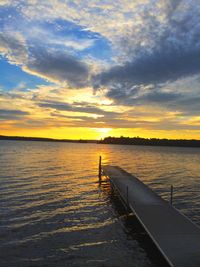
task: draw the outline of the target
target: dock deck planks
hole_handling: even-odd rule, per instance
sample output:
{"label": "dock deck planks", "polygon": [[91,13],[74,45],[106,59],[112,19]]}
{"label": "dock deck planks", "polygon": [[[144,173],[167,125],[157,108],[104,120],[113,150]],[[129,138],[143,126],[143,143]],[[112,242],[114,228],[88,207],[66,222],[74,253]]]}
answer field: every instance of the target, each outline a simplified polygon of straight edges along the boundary
{"label": "dock deck planks", "polygon": [[129,206],[135,214],[151,238],[170,265],[176,267],[200,267],[200,228],[191,221],[172,206],[168,202],[164,200],[138,179],[117,166],[107,166],[102,166],[103,173],[107,176],[120,193],[121,196],[126,203],[127,199],[127,186],[128,188],[128,202]]}

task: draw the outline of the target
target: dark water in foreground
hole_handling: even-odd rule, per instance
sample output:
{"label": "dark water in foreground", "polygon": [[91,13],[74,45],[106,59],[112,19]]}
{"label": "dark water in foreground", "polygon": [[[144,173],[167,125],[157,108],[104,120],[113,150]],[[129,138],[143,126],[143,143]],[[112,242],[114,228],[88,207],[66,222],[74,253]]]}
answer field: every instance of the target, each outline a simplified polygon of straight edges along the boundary
{"label": "dark water in foreground", "polygon": [[137,267],[160,266],[149,255],[148,248],[144,250],[145,242],[142,231],[138,237],[137,224],[130,224],[130,218],[124,215],[123,211],[118,211],[109,191],[109,187],[99,188],[97,181],[97,172],[98,158],[101,153],[104,163],[118,165],[137,176],[165,198],[169,199],[169,188],[172,183],[176,189],[175,194],[174,205],[200,226],[200,149],[190,148],[152,147],[133,146],[60,143],[0,141],[0,266],[133,266]]}

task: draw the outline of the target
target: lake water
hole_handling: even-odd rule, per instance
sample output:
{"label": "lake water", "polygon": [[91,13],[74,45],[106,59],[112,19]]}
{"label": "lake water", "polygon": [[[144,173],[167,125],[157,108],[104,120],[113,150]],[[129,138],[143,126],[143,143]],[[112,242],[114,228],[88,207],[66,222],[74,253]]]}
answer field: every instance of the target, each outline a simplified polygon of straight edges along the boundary
{"label": "lake water", "polygon": [[156,147],[64,143],[0,141],[0,266],[114,266],[131,266],[140,267],[159,266],[145,247],[145,237],[141,239],[142,233],[138,235],[136,225],[130,223],[128,216],[119,211],[107,186],[99,188],[97,181],[98,160],[100,154],[103,159],[103,163],[108,164],[118,165],[138,177],[152,188],[164,198],[168,200],[170,185],[173,184],[175,189],[174,205],[196,223],[200,226],[200,149],[192,148]]}

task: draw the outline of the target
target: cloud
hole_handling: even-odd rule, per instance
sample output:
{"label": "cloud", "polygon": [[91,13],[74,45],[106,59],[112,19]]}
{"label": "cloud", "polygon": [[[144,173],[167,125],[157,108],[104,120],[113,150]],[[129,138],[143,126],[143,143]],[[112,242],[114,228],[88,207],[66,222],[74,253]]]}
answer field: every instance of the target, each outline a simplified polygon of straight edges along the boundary
{"label": "cloud", "polygon": [[85,106],[72,105],[68,103],[63,102],[49,101],[45,101],[47,102],[38,103],[38,106],[41,107],[45,108],[49,108],[61,111],[66,111],[77,112],[94,114],[99,115],[114,116],[120,113],[117,112],[103,110],[95,106],[89,104],[85,104]]}
{"label": "cloud", "polygon": [[[199,80],[195,82],[191,79],[200,73],[200,24],[199,20],[200,8],[194,0],[118,0],[112,3],[108,1],[90,0],[83,1],[35,0],[20,1],[10,1],[11,14],[9,14],[9,1],[4,1],[7,5],[5,11],[8,12],[0,23],[5,22],[0,38],[0,51],[11,63],[22,67],[24,71],[43,78],[61,87],[56,89],[52,86],[52,90],[40,87],[34,89],[30,92],[7,94],[4,107],[10,108],[6,101],[14,102],[12,108],[17,110],[20,104],[27,102],[26,109],[33,108],[34,114],[24,120],[30,128],[32,123],[36,127],[44,122],[48,125],[70,125],[74,127],[91,127],[130,128],[163,130],[180,129],[198,129],[199,125],[190,123],[189,119],[199,115]],[[112,106],[101,106],[100,102],[105,98],[113,100]],[[96,95],[90,96],[92,90],[86,94],[80,91],[91,87],[96,90]],[[103,49],[107,49],[100,61],[96,60]],[[13,10],[17,10],[19,20],[12,18],[14,14]],[[25,115],[7,114],[19,118]],[[152,119],[150,116],[152,109],[158,111],[152,114]],[[77,92],[69,89],[81,89]],[[7,14],[11,17],[7,22]],[[105,41],[107,45],[100,46]],[[141,114],[140,109],[146,110]],[[182,80],[182,84],[177,84]]]}
{"label": "cloud", "polygon": [[68,119],[70,119],[70,127],[79,127],[102,128],[106,128],[119,129],[117,128],[124,129],[122,128],[129,129],[135,129],[158,130],[165,130],[170,131],[175,129],[180,130],[200,130],[200,121],[197,121],[196,124],[188,123],[188,120],[183,120],[178,117],[172,117],[168,116],[164,117],[162,116],[156,120],[152,121],[147,118],[146,119],[138,116],[132,119],[128,119],[121,114],[122,116],[117,117],[117,116],[113,117],[105,116],[96,118],[84,116],[75,116],[65,115],[58,113],[51,113],[51,117],[57,118],[58,122],[60,120],[61,124],[65,125],[65,124],[69,123]]}
{"label": "cloud", "polygon": [[10,0],[1,0],[0,5],[1,6],[6,6],[11,4]]}
{"label": "cloud", "polygon": [[18,120],[22,119],[22,117],[30,114],[31,113],[19,110],[2,109],[0,109],[0,110],[0,120]]}
{"label": "cloud", "polygon": [[28,115],[29,113],[24,111],[18,110],[12,110],[4,109],[0,109],[0,114],[3,115],[7,114],[12,115],[17,115],[15,116],[20,115]]}
{"label": "cloud", "polygon": [[129,91],[126,91],[118,87],[117,90],[114,88],[108,91],[107,94],[108,97],[115,100],[115,102],[119,103],[126,105],[138,105],[151,104],[149,105],[155,104],[159,104],[161,105],[166,104],[170,102],[176,101],[184,96],[183,94],[176,92],[166,91],[162,90],[159,88],[153,88],[151,87],[147,89],[148,88],[135,88]]}
{"label": "cloud", "polygon": [[[89,29],[104,36],[111,42],[114,53],[114,62],[118,63],[106,71],[104,71],[93,77],[93,83],[96,88],[114,85],[125,82],[133,85],[147,84],[151,83],[156,84],[175,80],[181,77],[198,73],[200,66],[198,57],[200,45],[198,39],[200,24],[198,20],[200,10],[196,5],[195,1],[176,0],[156,1],[148,0],[129,2],[131,1],[119,1],[111,4],[95,0],[82,3],[74,0],[73,5],[70,1],[62,2],[56,0],[44,1],[29,1],[18,6],[18,12],[26,16],[26,20],[33,21],[37,26],[31,27],[32,33],[29,29],[30,23],[26,23],[22,30],[28,41],[26,45],[21,42],[17,45],[23,49],[28,49],[29,58],[23,69],[39,76],[55,82],[67,82],[72,86],[84,86],[88,84],[89,73],[90,71],[88,65],[70,54],[71,48],[77,51],[87,48],[93,44],[94,40],[81,38],[79,43],[77,38],[74,39],[56,34],[64,27],[63,22],[59,24],[58,19],[62,19],[67,22],[70,21],[81,27],[83,32]],[[21,58],[20,63],[24,62],[24,58],[22,61],[22,53],[15,49],[15,39],[10,40],[4,31],[4,38],[7,38],[6,45],[11,48],[6,54],[16,62],[20,62],[12,55],[15,53]],[[44,22],[44,20],[53,22],[57,31],[52,31],[47,27],[42,27],[39,22]],[[14,4],[10,1],[10,5],[16,8],[17,2]],[[38,47],[38,41],[40,38],[40,47]],[[69,49],[68,53],[65,49]]]}
{"label": "cloud", "polygon": [[169,108],[172,110],[178,110],[181,112],[181,116],[200,116],[200,96],[196,96],[186,95],[181,98],[180,98],[175,102],[173,102],[169,104]]}
{"label": "cloud", "polygon": [[[149,0],[136,0],[131,2],[127,0],[119,0],[115,2],[92,0],[81,1],[77,0],[72,1],[68,0],[64,1],[54,0],[49,0],[48,2],[45,0],[27,0],[26,2],[20,9],[24,16],[29,17],[27,18],[40,21],[43,20],[50,20],[61,19],[74,22],[75,23],[82,26],[86,29],[94,32],[98,32],[105,36],[112,35],[117,33],[117,28],[122,27],[120,26],[126,27],[133,20],[131,15],[135,13],[135,9],[140,6],[149,2]],[[13,3],[10,1],[11,5]]]}
{"label": "cloud", "polygon": [[9,3],[11,7],[16,10],[16,17],[12,14],[13,10],[8,8],[5,16],[7,19],[0,21],[0,54],[7,58],[9,63],[17,65],[27,72],[45,79],[51,82],[66,84],[72,87],[78,88],[79,87],[83,87],[88,83],[89,69],[89,65],[75,55],[79,53],[93,45],[96,40],[81,37],[81,39],[72,35],[72,33],[68,35],[57,28],[56,23],[49,24],[48,27],[46,22],[41,25],[21,17],[20,12],[21,8],[26,6],[25,3],[18,6],[14,1]]}
{"label": "cloud", "polygon": [[103,87],[125,82],[130,84],[137,85],[158,84],[167,82],[171,82],[186,76],[190,76],[200,72],[200,61],[199,57],[200,51],[200,44],[197,40],[199,35],[200,28],[200,24],[194,32],[192,28],[187,30],[189,22],[185,22],[185,24],[177,25],[177,33],[175,36],[169,32],[173,26],[165,33],[155,47],[148,52],[140,51],[140,53],[130,61],[128,61],[120,65],[116,65],[94,77],[94,83],[95,87]]}
{"label": "cloud", "polygon": [[32,55],[29,61],[23,68],[24,70],[28,72],[44,78],[52,82],[65,83],[77,88],[78,87],[82,87],[86,86],[88,82],[89,70],[88,66],[83,62],[72,56],[57,50],[48,50],[38,47],[32,51]]}
{"label": "cloud", "polygon": [[[151,88],[147,90],[143,88],[138,88],[134,94],[133,90],[128,91],[122,90],[118,87],[118,89],[114,88],[115,89],[108,90],[107,95],[109,98],[113,99],[116,104],[121,105],[139,107],[146,107],[147,111],[150,106],[153,106],[159,108],[163,110],[179,112],[181,116],[195,116],[200,115],[200,98],[197,91],[191,92],[171,91],[167,86],[162,88],[158,87]],[[175,90],[178,88],[175,88],[171,87]],[[153,115],[156,116],[156,114]]]}
{"label": "cloud", "polygon": [[94,84],[96,88],[103,86],[103,87],[119,83],[125,82],[130,84],[137,85],[157,84],[164,83],[168,81],[174,81],[177,79],[184,77],[188,75],[193,75],[200,72],[200,60],[199,58],[200,48],[196,49],[191,48],[191,50],[187,51],[181,49],[177,50],[172,47],[165,48],[165,44],[163,43],[158,51],[155,51],[151,54],[146,55],[142,55],[136,59],[132,62],[128,62],[123,65],[119,66],[115,66],[107,71],[103,72],[98,75],[94,77]]}
{"label": "cloud", "polygon": [[0,53],[7,57],[7,58],[11,64],[15,64],[21,66],[23,70],[29,73],[45,79],[52,82],[64,84],[68,84],[69,86],[77,88],[86,86],[88,84],[89,72],[89,66],[85,63],[74,56],[61,50],[61,51],[44,45],[39,47],[34,45],[28,45],[23,35],[19,32],[8,31],[0,32]]}
{"label": "cloud", "polygon": [[[60,101],[52,100],[56,98],[56,93],[53,93],[49,87],[45,95],[43,94],[38,98],[32,98],[34,91],[26,92],[26,99],[23,98],[24,93],[19,91],[16,99],[15,97],[16,91],[13,95],[15,101],[13,101],[12,92],[9,93],[9,98],[6,93],[3,99],[3,92],[1,96],[5,107],[9,107],[0,110],[0,117],[2,121],[2,128],[7,123],[18,128],[36,129],[40,128],[47,129],[54,127],[60,128],[65,127],[82,127],[97,128],[130,129],[135,129],[141,131],[140,129],[170,131],[175,129],[180,130],[200,130],[200,122],[196,119],[193,123],[193,112],[199,110],[199,98],[196,97],[196,105],[194,96],[190,101],[187,97],[183,96],[180,99],[172,94],[166,92],[158,97],[151,92],[142,99],[142,95],[140,101],[143,102],[141,106],[136,106],[133,108],[130,106],[121,110],[120,106],[106,106],[106,108],[112,108],[112,111],[104,110],[92,103],[86,102],[73,102],[72,104],[61,101],[64,96],[64,95],[57,96],[60,100]],[[159,100],[164,98],[168,98],[168,105],[170,105],[170,112],[161,108],[166,104]],[[29,112],[18,110],[18,106],[23,106],[24,110],[29,110]],[[194,107],[190,114],[186,106]],[[154,103],[161,103],[160,108]],[[51,100],[45,100],[48,96]],[[150,102],[153,106],[148,106]],[[181,112],[176,112],[177,108]],[[77,91],[77,100],[79,94]],[[177,102],[180,105],[176,106]],[[187,114],[185,113],[187,109]]]}
{"label": "cloud", "polygon": [[15,32],[3,31],[5,32],[0,32],[0,53],[7,57],[7,58],[11,64],[15,64],[20,65],[24,64],[27,60],[28,56],[28,52],[26,46],[26,42],[23,36],[20,32]]}
{"label": "cloud", "polygon": [[35,25],[31,27],[31,31],[25,27],[24,27],[23,31],[27,38],[33,43],[37,43],[39,42],[41,47],[41,43],[45,46],[47,46],[56,47],[69,53],[69,51],[74,52],[78,51],[82,51],[94,45],[95,39],[81,38],[81,40],[71,34],[67,36],[62,33],[62,30],[57,30],[57,32],[54,28],[56,28],[55,25],[52,28],[54,29],[51,29],[46,26],[42,26],[39,24],[35,23]]}
{"label": "cloud", "polygon": [[[192,95],[193,88],[191,84],[189,85],[191,89],[189,94],[180,91],[178,92],[175,86],[172,91],[165,90],[170,84],[174,84],[179,80],[186,78],[190,78],[200,73],[200,43],[199,39],[200,25],[199,20],[200,8],[195,6],[195,1],[184,1],[166,1],[165,9],[157,15],[155,13],[156,8],[152,9],[151,5],[146,5],[146,9],[142,11],[141,21],[137,26],[132,28],[131,32],[123,37],[120,41],[121,49],[124,48],[124,54],[121,61],[117,64],[98,74],[93,77],[93,86],[95,90],[102,88],[108,97],[118,103],[126,105],[154,105],[163,106],[167,108],[186,110],[191,108],[186,106],[187,98],[189,98],[188,104],[192,105],[195,99]],[[198,108],[197,104],[193,105]]]}
{"label": "cloud", "polygon": [[[145,29],[154,30],[155,32],[155,26],[157,27],[158,23],[162,22],[165,17],[166,10],[168,10],[174,1],[168,0],[137,0],[133,1],[125,0],[118,0],[114,2],[107,1],[91,0],[82,1],[74,0],[73,3],[69,0],[64,1],[56,0],[49,0],[48,2],[45,0],[28,0],[22,3],[24,4],[18,2],[18,6],[17,12],[21,13],[23,17],[30,21],[39,22],[47,21],[50,22],[54,22],[60,20],[71,22],[78,26],[82,27],[82,31],[97,33],[109,40],[115,48],[120,49],[120,55],[124,54],[124,47],[128,46],[130,49],[131,42],[127,42],[131,39],[133,48],[133,41],[135,46],[138,42],[145,42],[147,35],[145,30],[145,38],[142,37]],[[137,39],[130,36],[130,32],[135,32]],[[152,24],[152,19],[147,19],[148,17],[155,18],[156,25]],[[10,6],[17,6],[17,4],[10,0]],[[127,46],[122,47],[123,40]]]}

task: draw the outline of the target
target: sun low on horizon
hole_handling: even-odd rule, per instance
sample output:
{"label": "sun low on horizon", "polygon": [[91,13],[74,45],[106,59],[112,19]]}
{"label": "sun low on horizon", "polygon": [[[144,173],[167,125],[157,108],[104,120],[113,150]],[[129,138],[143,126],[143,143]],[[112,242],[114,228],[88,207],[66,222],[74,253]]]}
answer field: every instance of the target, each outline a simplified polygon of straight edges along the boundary
{"label": "sun low on horizon", "polygon": [[63,139],[100,139],[110,136],[132,136],[166,138],[200,139],[200,25],[199,18],[200,10],[195,0],[137,0],[133,1],[123,0],[112,1],[108,0],[103,1],[95,0],[88,1],[48,0],[0,0],[0,135],[40,137],[45,137]]}

